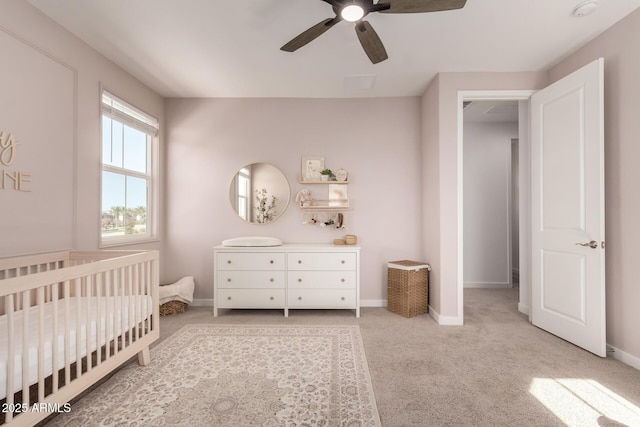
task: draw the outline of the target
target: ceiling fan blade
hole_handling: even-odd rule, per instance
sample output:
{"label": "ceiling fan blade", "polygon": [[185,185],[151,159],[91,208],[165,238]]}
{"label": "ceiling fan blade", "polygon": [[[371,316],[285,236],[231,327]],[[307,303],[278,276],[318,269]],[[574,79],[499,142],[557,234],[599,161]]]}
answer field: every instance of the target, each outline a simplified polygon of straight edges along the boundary
{"label": "ceiling fan blade", "polygon": [[365,5],[365,8],[367,12],[368,13],[385,11],[389,9],[390,9],[391,6],[388,1],[382,1],[380,2],[375,4],[371,3],[370,5]]}
{"label": "ceiling fan blade", "polygon": [[463,8],[465,5],[467,0],[382,0],[379,4],[385,3],[390,5],[389,9],[385,10],[380,10],[380,13],[414,13],[433,12],[451,10]]}
{"label": "ceiling fan blade", "polygon": [[309,43],[324,33],[337,23],[342,19],[336,16],[335,18],[328,18],[317,24],[300,34],[280,48],[282,51],[293,52]]}
{"label": "ceiling fan blade", "polygon": [[365,52],[373,64],[376,64],[385,60],[388,58],[385,48],[379,37],[369,22],[365,21],[361,21],[355,25],[355,29],[359,40]]}

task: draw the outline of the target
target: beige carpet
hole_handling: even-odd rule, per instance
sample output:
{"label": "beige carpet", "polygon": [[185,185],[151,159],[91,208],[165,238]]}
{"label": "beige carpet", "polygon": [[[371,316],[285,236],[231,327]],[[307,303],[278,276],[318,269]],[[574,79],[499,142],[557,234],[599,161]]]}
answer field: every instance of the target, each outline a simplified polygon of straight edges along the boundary
{"label": "beige carpet", "polygon": [[151,350],[152,363],[146,367],[129,364],[101,386],[73,405],[71,413],[59,415],[49,425],[76,426],[234,426],[380,426],[359,326],[262,326],[194,324],[185,326]]}
{"label": "beige carpet", "polygon": [[[290,317],[284,318],[282,310],[222,310],[219,317],[213,317],[211,307],[190,307],[184,314],[161,317],[161,341],[155,348],[159,348],[186,324],[241,325],[307,326],[314,325],[359,326],[362,338],[381,423],[385,427],[475,427],[520,426],[535,427],[640,426],[640,371],[611,358],[599,358],[531,325],[525,316],[517,311],[518,289],[464,289],[465,326],[440,326],[427,314],[408,319],[389,312],[384,308],[363,308],[362,317],[356,318],[352,310],[290,310]],[[83,403],[82,397],[72,407],[72,412]]]}

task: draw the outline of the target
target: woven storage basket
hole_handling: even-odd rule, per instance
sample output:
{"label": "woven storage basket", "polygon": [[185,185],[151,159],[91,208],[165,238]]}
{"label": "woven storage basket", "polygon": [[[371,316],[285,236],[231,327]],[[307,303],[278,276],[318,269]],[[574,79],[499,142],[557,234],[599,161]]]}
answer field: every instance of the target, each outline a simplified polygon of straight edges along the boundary
{"label": "woven storage basket", "polygon": [[388,298],[387,307],[388,311],[395,313],[408,318],[428,313],[428,272],[430,268],[429,264],[407,260],[388,262]]}
{"label": "woven storage basket", "polygon": [[181,313],[185,311],[188,305],[186,303],[179,301],[170,301],[160,305],[159,312],[160,316],[172,315]]}

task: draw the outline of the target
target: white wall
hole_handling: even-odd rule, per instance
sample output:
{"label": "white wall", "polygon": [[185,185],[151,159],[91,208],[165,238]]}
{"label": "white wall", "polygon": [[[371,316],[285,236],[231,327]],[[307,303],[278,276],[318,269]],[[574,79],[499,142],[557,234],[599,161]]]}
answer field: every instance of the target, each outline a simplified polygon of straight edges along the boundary
{"label": "white wall", "polygon": [[518,136],[518,123],[486,123],[464,122],[464,145],[463,162],[464,198],[463,202],[464,210],[464,286],[490,288],[511,286],[511,204],[511,141]]}
{"label": "white wall", "polygon": [[[402,259],[425,261],[421,247],[422,187],[420,132],[420,97],[403,98],[351,99],[172,99],[166,100],[167,132],[166,206],[165,281],[173,281],[189,274],[196,277],[195,299],[212,299],[212,248],[228,238],[251,235],[277,236],[286,243],[328,243],[347,234],[356,234],[361,248],[361,294],[364,304],[386,304],[386,262]],[[306,155],[325,156],[325,166],[333,170],[344,168],[349,174],[348,192],[351,208],[346,214],[346,231],[301,224],[304,217],[294,201],[279,219],[269,224],[248,224],[239,220],[231,208],[228,195],[230,181],[240,167],[252,162],[266,162],[278,167],[288,179],[293,197],[305,186],[319,197],[328,187],[299,184],[301,158]]]}

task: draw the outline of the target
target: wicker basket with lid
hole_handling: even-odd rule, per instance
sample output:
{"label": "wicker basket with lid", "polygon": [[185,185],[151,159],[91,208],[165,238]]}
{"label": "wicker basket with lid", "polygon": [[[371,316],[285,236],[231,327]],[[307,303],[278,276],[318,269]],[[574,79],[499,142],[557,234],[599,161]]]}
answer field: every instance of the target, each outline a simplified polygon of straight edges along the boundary
{"label": "wicker basket with lid", "polygon": [[388,263],[388,298],[387,307],[388,311],[395,313],[408,318],[428,313],[428,273],[431,268],[429,264],[422,262],[406,260],[394,261]]}

